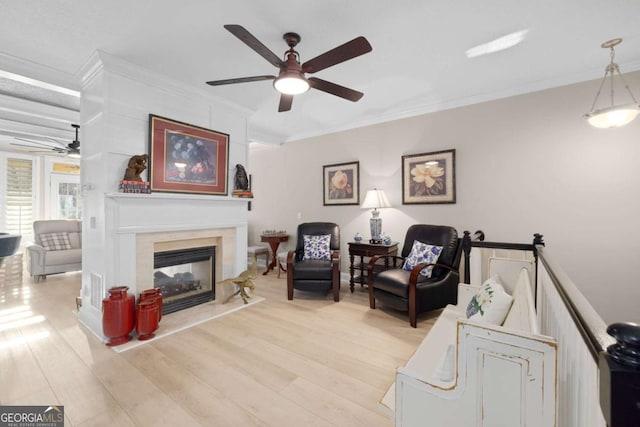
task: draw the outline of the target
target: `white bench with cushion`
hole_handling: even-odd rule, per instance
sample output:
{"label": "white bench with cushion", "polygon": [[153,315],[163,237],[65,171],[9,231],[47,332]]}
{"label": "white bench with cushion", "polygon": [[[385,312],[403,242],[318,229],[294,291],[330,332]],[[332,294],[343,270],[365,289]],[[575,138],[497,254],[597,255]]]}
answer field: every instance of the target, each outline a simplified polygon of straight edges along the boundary
{"label": "white bench with cushion", "polygon": [[[467,308],[472,298],[480,293],[482,286],[460,284],[458,304],[447,306],[407,364],[397,369],[395,382],[380,401],[384,411],[395,417],[395,427],[423,426],[427,425],[452,427],[483,426],[555,426],[556,410],[556,340],[538,333],[533,294],[530,279],[531,269],[518,269],[517,280],[504,282],[504,289],[513,296],[513,304],[506,303],[506,317],[502,325],[488,323],[480,314],[467,319]],[[489,310],[485,310],[485,315],[494,315]]]}

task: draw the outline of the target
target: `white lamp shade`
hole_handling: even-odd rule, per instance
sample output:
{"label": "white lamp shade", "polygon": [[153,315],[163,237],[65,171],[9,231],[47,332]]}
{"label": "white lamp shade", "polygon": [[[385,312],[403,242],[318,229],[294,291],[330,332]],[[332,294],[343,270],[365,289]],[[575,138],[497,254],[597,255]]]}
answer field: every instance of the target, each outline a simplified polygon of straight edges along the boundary
{"label": "white lamp shade", "polygon": [[[614,47],[618,45],[622,42],[622,38],[614,38],[601,44],[601,48],[610,49],[610,54],[611,62],[605,69],[605,74],[601,82],[590,112],[584,116],[588,121],[591,126],[598,128],[605,128],[620,127],[625,125],[632,121],[640,112],[640,107],[621,73],[618,65],[614,61],[615,52]],[[631,104],[614,106],[614,81],[616,72],[634,103]],[[608,76],[610,77],[611,89],[611,106],[600,109],[595,109],[599,96]]]}
{"label": "white lamp shade", "polygon": [[624,126],[636,118],[637,115],[640,114],[640,109],[638,105],[627,105],[625,106],[611,107],[598,110],[588,114],[586,116],[590,125],[597,128],[608,128]]}
{"label": "white lamp shade", "polygon": [[391,206],[383,190],[374,189],[367,191],[364,201],[361,206],[362,209],[381,208],[387,208]]}

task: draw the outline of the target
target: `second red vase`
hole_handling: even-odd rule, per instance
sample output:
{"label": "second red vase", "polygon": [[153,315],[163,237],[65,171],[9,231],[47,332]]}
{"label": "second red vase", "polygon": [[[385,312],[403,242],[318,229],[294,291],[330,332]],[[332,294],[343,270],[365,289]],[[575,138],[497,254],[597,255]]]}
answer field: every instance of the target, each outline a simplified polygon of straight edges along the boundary
{"label": "second red vase", "polygon": [[156,335],[154,333],[158,328],[158,306],[155,300],[147,300],[145,301],[139,301],[136,313],[136,332],[137,330],[139,340],[147,340],[152,338]]}

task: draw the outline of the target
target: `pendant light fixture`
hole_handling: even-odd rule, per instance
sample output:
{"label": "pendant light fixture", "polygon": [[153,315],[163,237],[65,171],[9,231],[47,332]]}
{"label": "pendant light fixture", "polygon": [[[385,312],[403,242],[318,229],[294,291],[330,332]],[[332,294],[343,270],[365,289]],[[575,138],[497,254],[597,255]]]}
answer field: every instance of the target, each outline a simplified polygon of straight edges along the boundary
{"label": "pendant light fixture", "polygon": [[[624,126],[633,120],[640,112],[640,106],[636,100],[628,85],[619,71],[619,67],[614,61],[615,54],[614,47],[622,42],[622,38],[617,38],[602,43],[601,48],[610,49],[611,63],[605,68],[605,74],[601,82],[590,112],[584,116],[593,127],[600,128],[607,128]],[[616,72],[630,96],[633,103],[629,104],[617,105],[614,104],[614,79]],[[598,109],[595,109],[598,98],[608,76],[610,77],[610,90],[611,106]]]}

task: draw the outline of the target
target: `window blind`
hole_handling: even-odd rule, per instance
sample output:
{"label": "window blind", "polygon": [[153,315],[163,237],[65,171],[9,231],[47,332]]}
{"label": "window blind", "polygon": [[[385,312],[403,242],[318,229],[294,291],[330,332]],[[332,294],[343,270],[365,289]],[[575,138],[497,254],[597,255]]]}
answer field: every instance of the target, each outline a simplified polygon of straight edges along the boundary
{"label": "window blind", "polygon": [[14,234],[21,234],[23,237],[32,235],[33,211],[33,165],[31,160],[23,159],[7,158],[7,184],[6,213],[6,226],[7,232]]}

